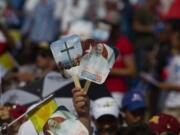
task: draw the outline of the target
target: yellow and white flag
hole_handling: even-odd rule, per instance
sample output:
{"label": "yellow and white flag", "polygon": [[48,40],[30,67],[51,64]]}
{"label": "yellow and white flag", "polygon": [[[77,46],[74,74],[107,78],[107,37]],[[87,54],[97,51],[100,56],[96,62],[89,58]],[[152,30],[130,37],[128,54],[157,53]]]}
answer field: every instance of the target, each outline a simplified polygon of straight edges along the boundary
{"label": "yellow and white flag", "polygon": [[32,122],[34,126],[37,131],[38,132],[42,132],[43,128],[43,126],[44,126],[46,122],[49,118],[54,112],[58,107],[58,106],[54,99],[50,98],[52,99],[49,99],[41,104],[38,105],[34,108],[36,109],[34,109],[28,113],[28,116],[29,118]]}

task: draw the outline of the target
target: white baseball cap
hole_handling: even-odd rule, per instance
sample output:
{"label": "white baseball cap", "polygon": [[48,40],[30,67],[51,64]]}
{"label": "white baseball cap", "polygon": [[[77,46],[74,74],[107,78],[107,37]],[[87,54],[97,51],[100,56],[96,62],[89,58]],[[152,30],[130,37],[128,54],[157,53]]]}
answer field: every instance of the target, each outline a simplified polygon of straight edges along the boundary
{"label": "white baseball cap", "polygon": [[97,119],[104,115],[111,115],[117,118],[119,114],[119,109],[117,104],[113,98],[111,97],[105,97],[98,99],[93,102],[92,105],[92,115],[93,115],[95,119]]}

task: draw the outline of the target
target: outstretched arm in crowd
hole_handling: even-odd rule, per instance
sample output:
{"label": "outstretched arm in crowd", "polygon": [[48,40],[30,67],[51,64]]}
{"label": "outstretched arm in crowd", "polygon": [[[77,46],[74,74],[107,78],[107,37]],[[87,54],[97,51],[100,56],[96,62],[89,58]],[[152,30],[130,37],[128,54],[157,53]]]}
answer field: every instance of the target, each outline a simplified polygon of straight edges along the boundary
{"label": "outstretched arm in crowd", "polygon": [[160,84],[159,82],[159,87],[164,90],[172,90],[179,91],[180,93],[180,85],[175,84],[166,82],[161,82]]}
{"label": "outstretched arm in crowd", "polygon": [[91,124],[91,120],[89,112],[90,112],[90,102],[88,97],[86,93],[83,89],[78,88],[74,88],[72,91],[73,95],[73,103],[77,113],[79,117],[79,119],[86,127],[89,131],[89,134],[91,135],[92,131]]}
{"label": "outstretched arm in crowd", "polygon": [[148,33],[152,33],[154,28],[153,25],[145,25],[140,22],[141,21],[135,20],[134,20],[133,24],[133,28],[136,32],[140,32],[144,33],[142,32]]}

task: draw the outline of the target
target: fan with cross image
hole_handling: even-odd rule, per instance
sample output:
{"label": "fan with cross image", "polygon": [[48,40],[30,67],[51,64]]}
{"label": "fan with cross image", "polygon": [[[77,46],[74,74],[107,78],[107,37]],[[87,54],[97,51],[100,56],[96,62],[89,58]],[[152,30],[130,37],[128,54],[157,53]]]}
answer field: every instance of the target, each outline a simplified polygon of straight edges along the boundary
{"label": "fan with cross image", "polygon": [[99,84],[103,84],[106,79],[115,61],[115,51],[118,51],[114,48],[112,48],[107,45],[103,43],[98,43],[93,40],[91,40],[81,41],[79,36],[77,35],[69,35],[71,36],[66,36],[57,41],[53,42],[50,46],[52,52],[55,60],[57,64],[62,64],[66,70],[67,73],[71,75],[75,83],[75,86],[80,87],[81,87],[78,78],[82,78],[83,79],[88,80],[85,86],[85,89],[88,89],[90,82],[93,82]]}

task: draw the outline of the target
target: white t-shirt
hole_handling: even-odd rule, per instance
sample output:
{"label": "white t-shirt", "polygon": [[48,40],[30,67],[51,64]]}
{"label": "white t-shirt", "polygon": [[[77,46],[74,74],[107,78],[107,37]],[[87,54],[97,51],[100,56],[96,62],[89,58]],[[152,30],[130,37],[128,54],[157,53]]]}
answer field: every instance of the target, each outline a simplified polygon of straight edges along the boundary
{"label": "white t-shirt", "polygon": [[[168,82],[173,83],[179,85],[180,85],[180,55],[176,55],[178,56],[174,56],[169,66],[168,67],[169,74],[168,81]],[[180,107],[180,92],[176,91],[173,91],[173,90],[169,92],[166,100],[165,106],[169,108],[173,108]]]}

